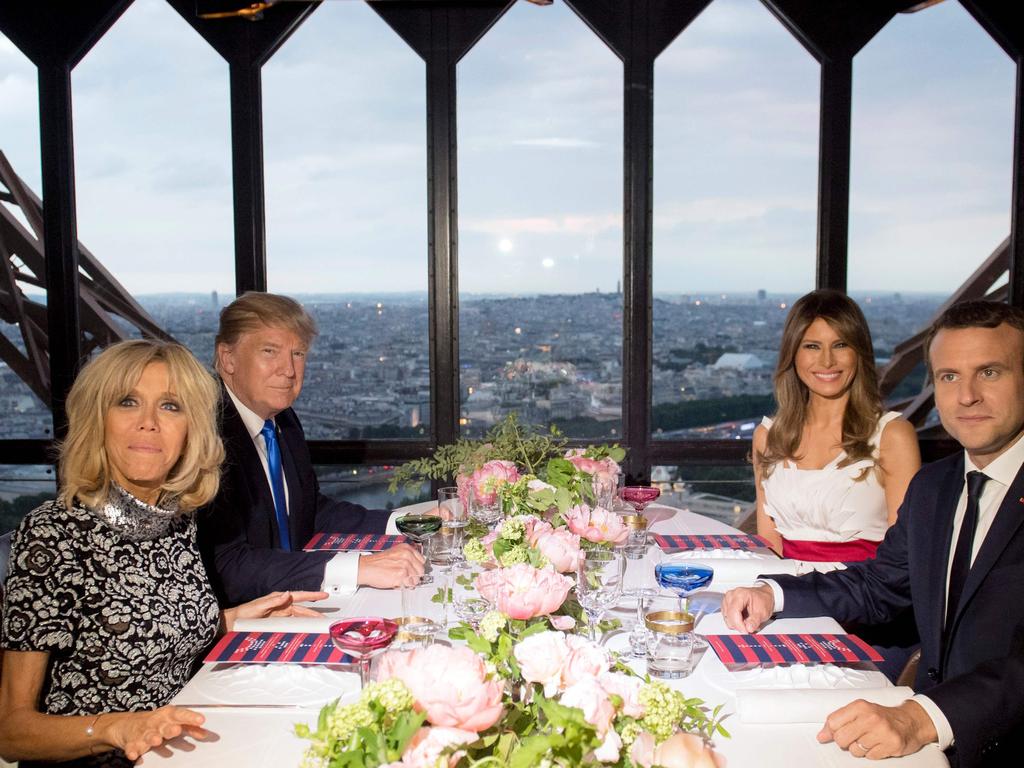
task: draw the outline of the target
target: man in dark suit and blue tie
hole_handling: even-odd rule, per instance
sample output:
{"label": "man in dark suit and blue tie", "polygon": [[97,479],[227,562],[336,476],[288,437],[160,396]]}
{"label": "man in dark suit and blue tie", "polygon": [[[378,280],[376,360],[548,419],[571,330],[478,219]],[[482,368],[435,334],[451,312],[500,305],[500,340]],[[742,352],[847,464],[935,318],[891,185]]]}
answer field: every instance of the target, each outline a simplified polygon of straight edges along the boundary
{"label": "man in dark suit and blue tie", "polygon": [[913,604],[921,640],[921,658],[914,686],[917,695],[895,708],[856,701],[828,716],[818,740],[835,742],[855,756],[876,759],[913,753],[930,743],[937,743],[959,767],[1019,765],[1024,742],[1024,438],[1024,310],[996,302],[974,301],[951,306],[930,330],[927,357],[942,425],[965,450],[922,468],[909,486],[896,523],[888,532],[874,559],[834,573],[773,577],[752,588],[729,591],[722,604],[725,621],[734,629],[755,632],[774,614],[783,617],[831,615],[842,622],[881,623]]}
{"label": "man in dark suit and blue tie", "polygon": [[221,432],[227,456],[217,499],[200,515],[199,538],[211,579],[222,602],[235,605],[274,590],[320,590],[332,593],[349,591],[360,585],[388,588],[415,583],[423,571],[422,557],[405,543],[372,555],[300,551],[315,532],[385,532],[388,513],[329,498],[320,493],[300,421],[291,407],[302,389],[307,352],[316,334],[316,324],[300,304],[287,297],[264,293],[245,293],[222,311],[216,343],[216,367],[223,383]]}

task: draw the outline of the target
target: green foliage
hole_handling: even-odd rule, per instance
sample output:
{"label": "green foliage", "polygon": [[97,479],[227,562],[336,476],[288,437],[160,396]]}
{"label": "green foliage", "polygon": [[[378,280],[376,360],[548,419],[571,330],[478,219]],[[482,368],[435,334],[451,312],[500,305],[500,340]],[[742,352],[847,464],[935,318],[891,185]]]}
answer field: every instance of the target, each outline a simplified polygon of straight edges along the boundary
{"label": "green foliage", "polygon": [[568,440],[555,428],[545,430],[520,424],[516,415],[512,413],[488,431],[483,440],[461,439],[452,444],[439,447],[431,457],[411,461],[396,470],[389,486],[389,491],[394,493],[400,485],[415,485],[425,480],[453,480],[457,475],[474,471],[490,460],[499,459],[511,461],[528,473],[536,475],[547,460],[563,454]]}

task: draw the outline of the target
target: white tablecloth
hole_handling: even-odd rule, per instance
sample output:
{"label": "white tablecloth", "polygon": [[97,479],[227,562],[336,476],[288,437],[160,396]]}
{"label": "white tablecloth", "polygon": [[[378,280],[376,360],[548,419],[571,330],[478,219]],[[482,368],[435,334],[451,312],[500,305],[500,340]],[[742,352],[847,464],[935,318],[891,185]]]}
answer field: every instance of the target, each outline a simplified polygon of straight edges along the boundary
{"label": "white tablecloth", "polygon": [[[322,690],[324,699],[330,697],[329,685],[325,685],[324,674],[337,676],[336,695],[353,695],[359,685],[351,673],[339,670],[321,671],[310,685],[310,701],[278,684],[282,670],[268,671],[268,677],[255,685],[261,709],[223,705],[230,700],[250,702],[250,698],[231,699],[227,680],[237,684],[239,670],[205,667],[176,698],[175,703],[206,705],[200,710],[207,718],[207,728],[216,734],[214,741],[192,745],[177,742],[161,752],[145,756],[148,765],[195,766],[262,766],[277,768],[299,765],[306,743],[293,736],[292,725],[298,722],[314,723],[319,707],[316,692]],[[715,748],[726,757],[729,768],[788,768],[797,763],[803,768],[837,768],[869,765],[831,744],[821,745],[814,739],[819,727],[810,725],[753,725],[740,722],[736,714],[735,683],[714,652],[708,651],[690,677],[673,683],[688,695],[703,698],[711,707],[722,703],[727,717],[724,723],[733,738],[716,738]],[[400,601],[398,592],[365,588],[346,598],[338,598],[334,605],[323,607],[324,620],[314,620],[310,627],[320,632],[340,616],[365,614],[400,616]],[[651,504],[652,530],[658,533],[738,533],[728,525],[685,511]],[[775,620],[765,628],[765,632],[841,632],[837,622],[827,618]],[[949,764],[938,748],[927,748],[912,756],[886,762],[894,768],[945,768]],[[727,632],[718,614],[704,617],[698,630],[706,634]],[[622,646],[623,637],[609,639],[610,647]],[[268,622],[250,628],[274,629]],[[411,508],[434,506],[431,501]],[[875,684],[885,684],[879,672]]]}

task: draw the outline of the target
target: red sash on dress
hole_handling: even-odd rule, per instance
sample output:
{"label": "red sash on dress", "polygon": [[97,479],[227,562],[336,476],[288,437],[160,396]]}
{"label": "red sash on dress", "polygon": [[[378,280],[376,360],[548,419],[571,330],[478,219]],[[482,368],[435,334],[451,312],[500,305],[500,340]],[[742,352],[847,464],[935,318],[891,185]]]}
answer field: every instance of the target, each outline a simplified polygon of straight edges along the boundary
{"label": "red sash on dress", "polygon": [[874,558],[879,542],[860,539],[843,542],[810,541],[792,540],[782,538],[783,558],[812,562],[857,562]]}

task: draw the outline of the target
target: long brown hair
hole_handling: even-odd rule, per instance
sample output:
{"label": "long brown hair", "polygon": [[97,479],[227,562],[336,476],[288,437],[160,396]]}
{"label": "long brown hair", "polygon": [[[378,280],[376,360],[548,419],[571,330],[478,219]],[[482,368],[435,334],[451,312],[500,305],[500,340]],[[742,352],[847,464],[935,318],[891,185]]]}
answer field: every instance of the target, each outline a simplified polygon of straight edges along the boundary
{"label": "long brown hair", "polygon": [[850,394],[843,417],[842,444],[847,456],[838,466],[843,466],[871,457],[873,450],[869,442],[877,427],[882,407],[872,342],[866,319],[857,304],[843,293],[832,290],[818,290],[807,294],[794,303],[785,323],[774,381],[775,398],[778,408],[767,436],[765,451],[757,454],[762,480],[768,477],[776,464],[786,459],[796,458],[807,416],[809,391],[799,378],[795,366],[795,359],[806,330],[818,318],[822,318],[857,355],[858,365],[850,387]]}

